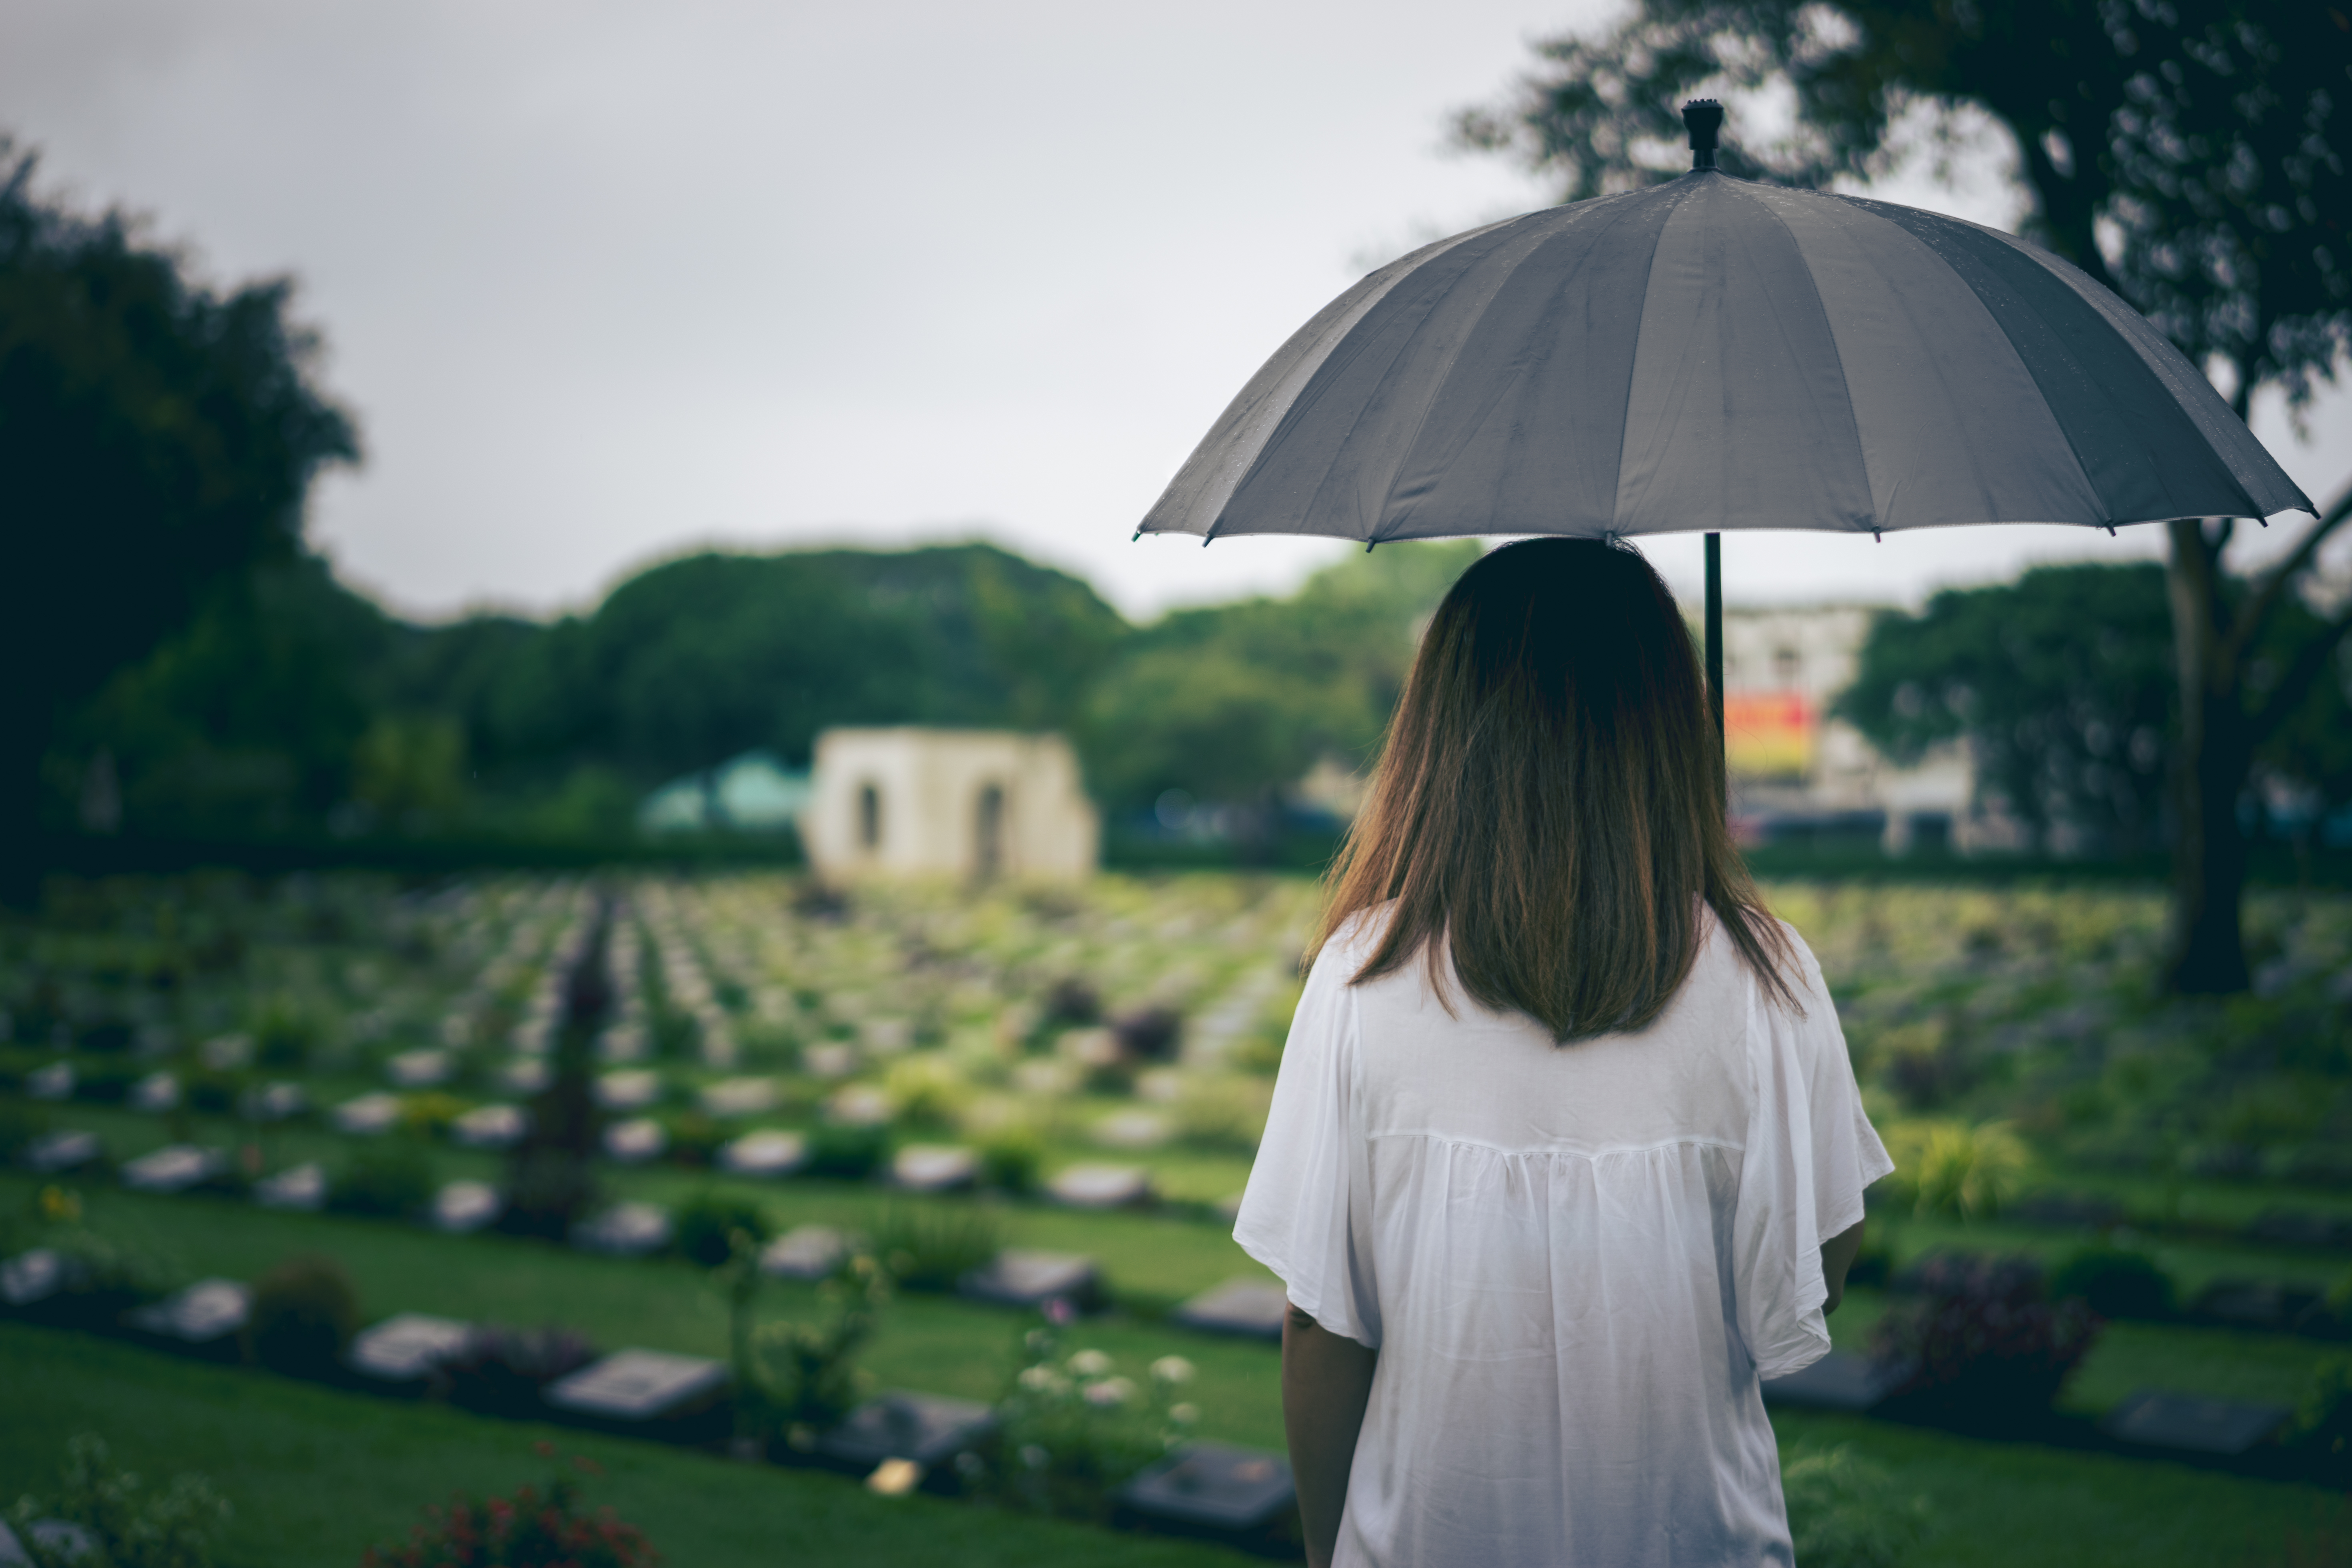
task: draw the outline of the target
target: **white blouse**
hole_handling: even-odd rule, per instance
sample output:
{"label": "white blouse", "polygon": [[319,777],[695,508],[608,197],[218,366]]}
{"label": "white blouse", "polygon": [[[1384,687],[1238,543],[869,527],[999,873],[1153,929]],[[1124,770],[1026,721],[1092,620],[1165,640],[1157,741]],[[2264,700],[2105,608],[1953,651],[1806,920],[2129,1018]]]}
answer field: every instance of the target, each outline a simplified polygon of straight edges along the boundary
{"label": "white blouse", "polygon": [[1321,1326],[1381,1351],[1350,1477],[1336,1562],[1342,1568],[1789,1563],[1791,1554],[1775,1445],[1758,1383],[1806,1366],[1828,1351],[1820,1246],[1863,1218],[1863,1189],[1893,1168],[1862,1107],[1836,1014],[1815,960],[1794,932],[1801,1018],[1769,1000],[1712,918],[1693,973],[1649,1028],[1559,1047],[1528,1016],[1485,1012],[1453,985],[1453,1014],[1430,991],[1422,962],[1359,986],[1348,983],[1375,944],[1381,910],[1343,927],[1318,957],[1297,1009],[1234,1235]]}

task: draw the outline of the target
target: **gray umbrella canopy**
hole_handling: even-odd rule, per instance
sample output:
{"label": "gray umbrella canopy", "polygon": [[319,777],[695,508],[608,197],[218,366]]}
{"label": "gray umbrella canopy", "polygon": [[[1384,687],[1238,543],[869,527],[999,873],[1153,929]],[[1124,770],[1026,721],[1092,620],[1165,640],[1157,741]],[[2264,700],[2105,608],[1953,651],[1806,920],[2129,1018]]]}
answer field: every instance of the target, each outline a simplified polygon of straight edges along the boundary
{"label": "gray umbrella canopy", "polygon": [[1761,528],[1872,532],[1960,523],[2034,522],[2107,526],[2200,515],[2263,517],[2312,505],[2191,364],[2121,300],[2057,257],[1999,231],[1894,204],[1752,184],[1705,166],[1651,189],[1542,210],[1433,243],[1372,273],[1323,310],[1275,354],[1226,410],[1142,523],[1140,532],[1312,534],[1372,541],[1475,534],[1617,534]]}

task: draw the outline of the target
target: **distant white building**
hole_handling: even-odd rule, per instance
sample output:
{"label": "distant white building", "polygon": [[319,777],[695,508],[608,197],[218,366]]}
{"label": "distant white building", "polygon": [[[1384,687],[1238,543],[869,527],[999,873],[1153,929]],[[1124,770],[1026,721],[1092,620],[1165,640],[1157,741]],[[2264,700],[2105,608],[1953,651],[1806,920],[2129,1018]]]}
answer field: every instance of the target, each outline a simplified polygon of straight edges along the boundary
{"label": "distant white building", "polygon": [[803,848],[820,875],[844,880],[874,875],[1074,879],[1093,873],[1097,862],[1100,818],[1084,791],[1075,753],[1060,735],[900,727],[827,730],[816,741],[811,799],[800,820]]}
{"label": "distant white building", "polygon": [[1879,820],[1884,846],[1891,854],[1931,847],[1961,850],[2013,847],[2014,825],[1982,813],[1975,799],[1975,773],[1964,743],[1954,740],[1931,748],[1913,767],[1899,767],[1882,755],[1851,725],[1828,714],[1828,708],[1855,678],[1859,652],[1876,612],[1866,606],[1831,605],[1807,608],[1726,609],[1724,629],[1727,751],[1735,787],[1737,811],[1771,832],[1773,823]]}

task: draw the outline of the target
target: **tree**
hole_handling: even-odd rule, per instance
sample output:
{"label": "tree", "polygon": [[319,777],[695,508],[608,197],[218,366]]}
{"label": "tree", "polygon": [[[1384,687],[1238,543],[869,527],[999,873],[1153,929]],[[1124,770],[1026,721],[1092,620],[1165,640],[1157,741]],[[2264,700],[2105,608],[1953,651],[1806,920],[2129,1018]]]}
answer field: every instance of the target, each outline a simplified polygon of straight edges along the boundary
{"label": "tree", "polygon": [[144,242],[121,213],[86,219],[33,193],[34,160],[0,137],[0,499],[8,563],[0,582],[0,879],[22,887],[41,798],[41,763],[60,720],[123,666],[151,652],[217,590],[256,563],[296,555],[308,486],[321,465],[357,458],[352,424],[315,385],[318,337],[289,318],[292,284],[279,278],[219,294],[193,281],[185,258]]}
{"label": "tree", "polygon": [[[2158,846],[2172,761],[2179,749],[2166,572],[2155,563],[2037,567],[2011,584],[1940,592],[1916,615],[1888,613],[1875,621],[1859,653],[1856,676],[1834,709],[1889,756],[1906,763],[1937,741],[1966,738],[1983,789],[2039,835],[2061,827],[2076,845],[2131,854]],[[2335,678],[2319,683],[2289,715],[2258,760],[2267,784],[2300,806],[2306,827],[2352,797],[2352,713],[2340,659]],[[2296,603],[2273,616],[2250,683],[2265,693],[2326,630],[2324,619]],[[2236,581],[2226,591],[2232,606],[2250,590]]]}
{"label": "tree", "polygon": [[1856,677],[1834,709],[1895,761],[1910,763],[1935,742],[1965,736],[1970,742],[1980,786],[2044,840],[2053,826],[2067,827],[2076,840],[2130,853],[2155,847],[2162,811],[2172,695],[2167,599],[2162,568],[2150,565],[2043,567],[2027,572],[2015,584],[1938,593],[1917,616],[1885,614],[1875,622],[1860,653]]}
{"label": "tree", "polygon": [[[2218,371],[2242,418],[2259,387],[2278,385],[2298,407],[2352,345],[2352,250],[2343,226],[2352,202],[2343,130],[2352,108],[2352,16],[2340,0],[2291,6],[2221,0],[1646,0],[1604,37],[1559,37],[1538,47],[1542,65],[1507,104],[1464,113],[1456,132],[1468,146],[1513,153],[1559,178],[1564,200],[1671,177],[1682,170],[1678,103],[1688,95],[1789,94],[1794,129],[1776,142],[1729,138],[1720,161],[1732,173],[1807,185],[1881,174],[1923,146],[1944,155],[1974,113],[1990,117],[2011,135],[2034,206],[2028,231],[2138,306],[2194,361]],[[2173,521],[2169,585],[2182,739],[2170,784],[2177,824],[2167,983],[2183,992],[2234,992],[2248,984],[2240,918],[2246,852],[2237,816],[2255,753],[2318,683],[2352,624],[2352,606],[2339,612],[2264,691],[2252,689],[2255,650],[2352,506],[2348,488],[2276,568],[2234,596],[2221,565],[2233,520]]]}

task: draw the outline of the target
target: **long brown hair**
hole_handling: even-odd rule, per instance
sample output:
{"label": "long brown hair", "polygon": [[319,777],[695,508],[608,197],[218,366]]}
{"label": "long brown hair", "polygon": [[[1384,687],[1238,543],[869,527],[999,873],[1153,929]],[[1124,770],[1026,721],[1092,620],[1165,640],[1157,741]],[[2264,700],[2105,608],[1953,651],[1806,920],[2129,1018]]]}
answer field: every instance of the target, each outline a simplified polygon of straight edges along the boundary
{"label": "long brown hair", "polygon": [[1725,827],[1709,703],[1688,630],[1662,579],[1639,553],[1616,542],[1547,537],[1490,552],[1456,580],[1429,626],[1392,721],[1368,799],[1330,872],[1319,946],[1353,914],[1394,900],[1386,931],[1354,982],[1389,973],[1420,952],[1443,996],[1442,940],[1469,995],[1489,1010],[1524,1012],[1562,1042],[1645,1026],[1663,1010],[1691,970],[1703,937],[1703,900],[1772,996],[1796,1006],[1782,968],[1793,960],[1782,928],[1769,917]]}

